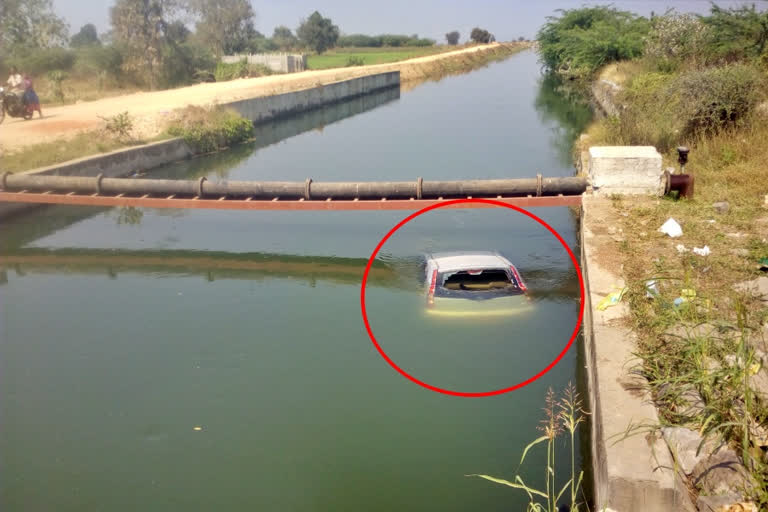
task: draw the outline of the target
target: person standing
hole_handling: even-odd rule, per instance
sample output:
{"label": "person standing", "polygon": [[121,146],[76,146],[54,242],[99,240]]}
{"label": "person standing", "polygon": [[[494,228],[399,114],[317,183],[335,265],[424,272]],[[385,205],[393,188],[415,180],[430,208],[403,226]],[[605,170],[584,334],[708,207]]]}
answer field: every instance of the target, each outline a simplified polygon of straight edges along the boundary
{"label": "person standing", "polygon": [[39,99],[33,87],[32,81],[29,75],[25,75],[23,81],[24,92],[23,95],[22,100],[28,111],[32,112],[37,111],[41,119],[43,116],[41,110]]}

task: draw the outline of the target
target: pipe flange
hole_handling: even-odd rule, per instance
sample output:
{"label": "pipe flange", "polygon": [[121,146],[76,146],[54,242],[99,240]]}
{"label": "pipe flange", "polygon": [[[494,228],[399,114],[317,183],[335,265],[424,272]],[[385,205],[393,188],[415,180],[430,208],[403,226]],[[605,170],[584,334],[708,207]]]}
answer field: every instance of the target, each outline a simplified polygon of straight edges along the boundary
{"label": "pipe flange", "polygon": [[311,178],[307,178],[305,182],[304,192],[304,196],[305,200],[310,200],[311,198],[311,184],[313,180]]}
{"label": "pipe flange", "polygon": [[101,184],[104,177],[103,173],[101,173],[96,176],[95,187],[95,191],[97,195],[101,195]]}
{"label": "pipe flange", "polygon": [[207,178],[203,176],[203,177],[199,178],[197,186],[197,194],[199,198],[202,198],[204,193],[203,186],[204,182],[207,181]]}
{"label": "pipe flange", "polygon": [[422,177],[418,177],[417,182],[417,200],[421,200],[423,196],[423,179]]}
{"label": "pipe flange", "polygon": [[0,187],[4,190],[8,189],[7,188],[7,176],[11,173],[7,171],[4,171],[0,177]]}
{"label": "pipe flange", "polygon": [[537,174],[537,197],[541,197],[542,195],[543,184],[542,183],[542,176],[539,172],[539,174]]}

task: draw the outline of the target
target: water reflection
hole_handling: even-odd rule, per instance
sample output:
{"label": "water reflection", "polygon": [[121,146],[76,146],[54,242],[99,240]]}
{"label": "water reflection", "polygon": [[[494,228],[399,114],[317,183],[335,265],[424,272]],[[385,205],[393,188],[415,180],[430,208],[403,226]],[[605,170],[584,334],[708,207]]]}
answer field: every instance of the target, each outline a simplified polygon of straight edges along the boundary
{"label": "water reflection", "polygon": [[[159,277],[202,275],[209,282],[224,279],[260,280],[266,278],[288,278],[315,284],[319,280],[340,284],[360,285],[367,260],[360,258],[353,258],[257,253],[239,253],[220,251],[168,250],[126,250],[63,248],[57,249],[28,248],[0,252],[0,269],[4,272],[11,269],[19,276],[46,274],[70,274],[107,275],[114,279],[121,273],[152,275]],[[424,262],[422,257],[400,257],[387,256],[376,260],[369,271],[368,284],[372,286],[415,292],[419,297],[423,290]],[[572,302],[578,297],[579,285],[575,272],[549,267],[529,267],[519,268],[526,281],[532,299],[536,301],[550,300]],[[8,281],[0,279],[0,286]]]}
{"label": "water reflection", "polygon": [[571,88],[555,75],[547,73],[541,76],[535,103],[535,107],[542,122],[550,126],[552,134],[551,141],[553,146],[557,151],[563,165],[573,165],[573,144],[582,132],[587,128],[593,117],[593,112],[586,98],[582,93]]}

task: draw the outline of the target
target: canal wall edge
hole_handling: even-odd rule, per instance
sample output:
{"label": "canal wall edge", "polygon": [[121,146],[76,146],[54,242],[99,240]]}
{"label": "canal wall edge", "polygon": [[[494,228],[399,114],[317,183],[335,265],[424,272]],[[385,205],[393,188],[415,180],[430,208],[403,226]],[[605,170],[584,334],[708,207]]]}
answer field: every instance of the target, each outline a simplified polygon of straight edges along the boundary
{"label": "canal wall edge", "polygon": [[633,373],[635,337],[621,320],[630,311],[623,301],[600,312],[596,306],[605,296],[625,286],[617,270],[609,268],[611,258],[600,250],[614,242],[606,227],[613,212],[610,199],[584,194],[581,215],[581,262],[585,283],[584,345],[590,413],[594,508],[599,511],[636,512],[695,511],[686,486],[675,470],[673,457],[664,439],[650,428],[659,424],[657,412],[643,383],[643,378]]}
{"label": "canal wall edge", "polygon": [[[243,116],[257,124],[267,121],[311,110],[386,89],[400,86],[400,71],[392,71],[346,80],[299,91],[232,102],[222,104],[223,107],[232,108]],[[97,176],[102,173],[105,177],[125,177],[137,172],[146,171],[194,156],[194,152],[180,137],[168,140],[114,151],[108,153],[91,156],[23,172],[29,174],[64,176]],[[41,207],[40,205],[15,203],[0,203],[0,219]]]}

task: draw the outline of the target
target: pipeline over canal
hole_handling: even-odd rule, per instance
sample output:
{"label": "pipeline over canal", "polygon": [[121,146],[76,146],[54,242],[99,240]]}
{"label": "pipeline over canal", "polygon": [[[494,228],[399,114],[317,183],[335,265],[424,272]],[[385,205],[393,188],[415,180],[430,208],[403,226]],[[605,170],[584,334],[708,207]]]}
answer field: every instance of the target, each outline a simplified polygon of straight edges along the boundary
{"label": "pipeline over canal", "polygon": [[[4,173],[0,178],[0,202],[168,208],[312,210],[416,209],[444,200],[461,198],[490,199],[523,206],[559,206],[578,205],[588,185],[587,180],[581,177],[535,178],[478,180],[428,181],[421,178],[411,181],[363,182],[315,182],[309,178],[303,182],[263,181],[230,181],[212,182],[203,177],[197,180],[139,179],[124,178],[49,176]],[[459,206],[490,206],[482,203],[468,203]]]}

